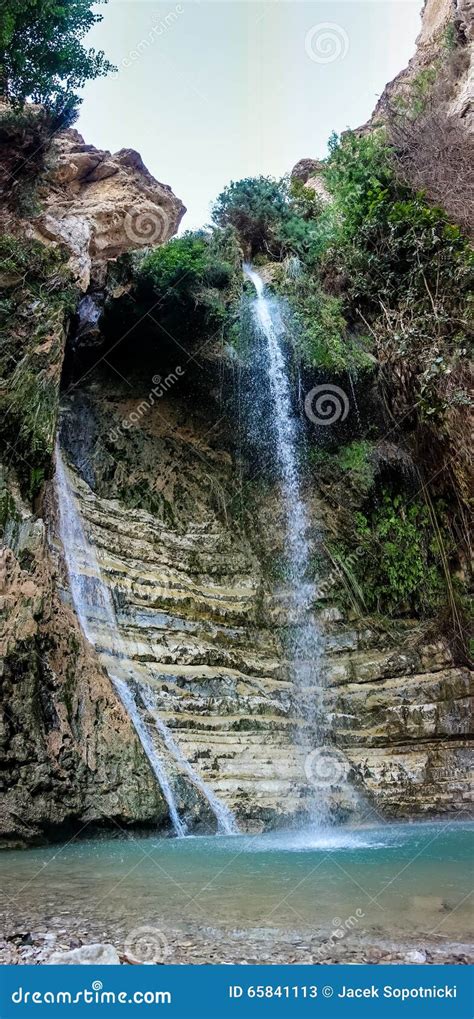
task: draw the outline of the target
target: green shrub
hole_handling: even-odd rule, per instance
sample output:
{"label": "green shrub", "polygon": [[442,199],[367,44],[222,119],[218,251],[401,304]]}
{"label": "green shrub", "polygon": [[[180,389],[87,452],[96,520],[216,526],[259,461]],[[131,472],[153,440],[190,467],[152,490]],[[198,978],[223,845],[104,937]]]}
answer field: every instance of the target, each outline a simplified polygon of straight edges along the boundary
{"label": "green shrub", "polygon": [[146,253],[127,254],[118,259],[111,271],[111,290],[120,286],[124,295],[118,300],[114,299],[107,302],[103,330],[113,343],[115,337],[131,331],[140,323],[140,333],[148,341],[165,344],[174,339],[183,347],[222,336],[230,326],[231,310],[240,298],[242,286],[241,251],[235,231],[230,227],[211,231],[190,231]]}
{"label": "green shrub", "polygon": [[65,318],[74,306],[76,292],[72,282],[62,253],[36,242],[5,237],[0,240],[0,324],[3,340],[0,355],[0,436],[4,443],[6,460],[16,466],[26,495],[33,497],[39,489],[48,470],[53,450],[63,349]]}
{"label": "green shrub", "polygon": [[277,283],[277,290],[287,298],[291,313],[288,331],[295,352],[307,367],[325,370],[337,374],[348,372],[354,376],[363,371],[374,370],[374,360],[369,354],[370,345],[365,337],[350,334],[347,322],[344,316],[342,299],[325,291],[316,276],[303,270],[293,278],[286,273]]}
{"label": "green shrub", "polygon": [[289,216],[288,191],[284,182],[262,176],[255,178],[248,178],[235,182],[231,182],[218,197],[212,209],[213,222],[221,227],[233,226],[242,242],[248,250],[251,258],[260,252],[279,257],[282,251],[281,236],[281,226]]}
{"label": "green shrub", "polygon": [[353,491],[359,504],[364,500],[373,488],[376,474],[376,461],[374,455],[374,443],[368,440],[354,440],[341,447],[335,452],[330,452],[318,446],[311,447],[309,451],[309,460],[315,471],[316,481],[334,487],[335,484],[341,484],[344,492],[348,494],[348,485]]}
{"label": "green shrub", "polygon": [[233,182],[223,191],[214,204],[213,211],[213,222],[221,227],[231,226],[236,230],[248,257],[258,263],[259,258],[280,260],[288,255],[295,254],[310,260],[313,242],[312,225],[322,213],[321,201],[316,194],[297,181],[292,181],[287,177],[277,180],[271,178],[259,177]]}
{"label": "green shrub", "polygon": [[416,498],[410,501],[400,494],[393,494],[385,488],[379,504],[369,513],[358,512],[355,516],[356,528],[355,542],[364,550],[364,554],[357,557],[356,573],[364,593],[365,602],[369,609],[384,613],[429,615],[438,610],[446,593],[443,575],[439,538],[434,534],[429,510],[425,503]]}
{"label": "green shrub", "polygon": [[424,317],[433,314],[433,299],[440,303],[440,309],[456,300],[458,306],[472,282],[472,252],[456,224],[450,223],[442,209],[428,204],[421,193],[416,193],[397,179],[389,148],[383,130],[360,137],[349,131],[342,141],[333,136],[326,172],[326,181],[333,198],[339,221],[339,232],[327,254],[330,263],[344,275],[347,296],[362,307],[380,313],[384,304],[392,307],[394,303],[403,302]]}
{"label": "green shrub", "polygon": [[337,464],[344,476],[348,478],[349,482],[361,492],[366,495],[373,487],[375,476],[375,467],[373,455],[373,443],[366,440],[355,440],[341,448],[336,457]]}

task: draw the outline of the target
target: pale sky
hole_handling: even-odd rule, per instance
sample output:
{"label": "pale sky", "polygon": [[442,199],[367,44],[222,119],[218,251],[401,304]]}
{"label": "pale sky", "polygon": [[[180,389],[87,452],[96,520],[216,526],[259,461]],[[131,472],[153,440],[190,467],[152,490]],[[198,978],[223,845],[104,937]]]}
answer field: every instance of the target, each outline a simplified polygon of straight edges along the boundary
{"label": "pale sky", "polygon": [[420,25],[421,0],[184,0],[157,3],[153,0],[113,0],[99,9],[105,18],[88,36],[87,43],[102,50],[119,69],[116,75],[87,84],[77,128],[89,143],[113,151],[127,147],[137,149],[151,173],[159,180],[170,185],[188,208],[181,229],[198,227],[209,221],[211,202],[229,181],[261,174],[281,177],[302,157],[324,157],[330,132],[358,126],[368,118],[385,84],[405,66],[412,55]]}

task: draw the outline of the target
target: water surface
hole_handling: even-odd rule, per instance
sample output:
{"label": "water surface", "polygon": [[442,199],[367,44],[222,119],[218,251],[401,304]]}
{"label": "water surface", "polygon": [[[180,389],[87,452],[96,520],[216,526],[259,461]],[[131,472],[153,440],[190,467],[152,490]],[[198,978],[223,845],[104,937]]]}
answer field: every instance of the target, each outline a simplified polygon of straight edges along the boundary
{"label": "water surface", "polygon": [[246,836],[191,837],[180,839],[127,835],[78,840],[60,846],[2,853],[3,902],[10,927],[13,916],[30,930],[63,928],[117,941],[125,937],[130,928],[151,925],[165,931],[191,932],[195,939],[201,930],[215,930],[224,941],[238,932],[258,933],[296,931],[309,943],[325,941],[339,927],[353,940],[376,937],[395,943],[432,940],[441,945],[469,940],[471,913],[473,823],[434,823],[393,824],[359,829],[333,829]]}

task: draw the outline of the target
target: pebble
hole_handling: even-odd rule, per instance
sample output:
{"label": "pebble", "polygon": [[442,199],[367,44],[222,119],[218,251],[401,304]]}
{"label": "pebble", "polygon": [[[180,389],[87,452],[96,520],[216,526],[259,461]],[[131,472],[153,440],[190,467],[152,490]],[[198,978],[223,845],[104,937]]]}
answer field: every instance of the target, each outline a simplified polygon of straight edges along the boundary
{"label": "pebble", "polygon": [[[184,930],[167,930],[166,934],[170,949],[168,963],[178,965],[187,963],[200,964],[260,964],[269,961],[278,964],[316,962],[308,953],[311,937],[307,930],[279,928],[231,929],[223,927],[203,930],[192,925]],[[21,919],[22,926],[18,929],[18,918],[9,920],[3,941],[0,937],[0,964],[100,964],[97,952],[109,955],[110,963],[117,965],[123,949],[124,933],[120,926],[112,925],[102,933],[102,923],[83,935],[78,937],[77,920],[59,931],[36,930],[32,918],[28,916]],[[467,945],[438,938],[431,942],[427,936],[422,939],[413,935],[404,939],[403,932],[397,932],[385,940],[370,929],[362,936],[348,938],[338,943],[323,962],[354,965],[369,964],[467,964],[471,962]],[[420,941],[427,949],[419,949]],[[91,944],[84,943],[87,936]]]}
{"label": "pebble", "polygon": [[405,954],[404,961],[408,963],[417,964],[422,964],[426,963],[427,956],[425,952],[415,950],[411,950]]}

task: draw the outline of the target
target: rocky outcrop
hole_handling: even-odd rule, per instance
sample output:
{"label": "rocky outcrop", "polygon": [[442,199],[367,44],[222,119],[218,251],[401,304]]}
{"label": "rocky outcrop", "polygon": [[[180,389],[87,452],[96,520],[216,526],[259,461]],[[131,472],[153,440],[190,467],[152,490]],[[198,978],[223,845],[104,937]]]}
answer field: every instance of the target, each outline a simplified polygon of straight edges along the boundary
{"label": "rocky outcrop", "polygon": [[146,168],[139,154],[131,149],[123,149],[113,155],[86,143],[76,130],[70,129],[56,135],[47,156],[45,172],[40,191],[43,210],[33,224],[34,235],[46,243],[64,244],[71,254],[70,263],[82,291],[88,290],[93,273],[96,281],[106,263],[127,251],[164,243],[174,235],[186,210],[169,186],[158,182]]}
{"label": "rocky outcrop", "polygon": [[446,101],[446,113],[470,133],[474,130],[473,60],[474,55],[473,34],[474,14],[471,0],[425,0],[422,16],[421,29],[416,41],[416,50],[407,67],[386,86],[375,108],[371,122],[375,124],[385,121],[388,106],[401,99],[410,98],[414,80],[420,81],[420,75],[434,69],[438,75],[442,73],[446,78],[443,97]]}
{"label": "rocky outcrop", "polygon": [[325,185],[323,171],[324,165],[321,161],[309,158],[303,158],[293,168],[290,175],[292,179],[299,182],[309,189],[314,191],[324,203],[329,200],[329,194]]}
{"label": "rocky outcrop", "polygon": [[125,148],[114,154],[87,144],[76,129],[55,130],[42,107],[28,105],[21,116],[16,116],[4,102],[0,102],[0,182],[3,194],[0,221],[5,233],[34,238],[46,245],[64,248],[69,253],[69,264],[75,280],[82,291],[86,291],[92,283],[102,283],[107,262],[128,251],[164,243],[176,233],[186,208],[168,185],[158,182],[145,166],[138,152]]}

